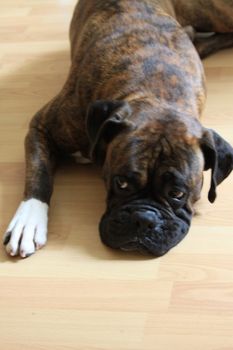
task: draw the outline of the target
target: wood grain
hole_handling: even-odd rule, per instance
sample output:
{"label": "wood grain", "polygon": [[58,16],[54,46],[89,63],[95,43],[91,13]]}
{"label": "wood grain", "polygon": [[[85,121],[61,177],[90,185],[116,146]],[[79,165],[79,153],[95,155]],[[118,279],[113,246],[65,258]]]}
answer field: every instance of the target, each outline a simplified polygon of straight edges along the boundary
{"label": "wood grain", "polygon": [[[66,163],[57,174],[51,209],[48,244],[43,250],[26,260],[10,259],[0,248],[0,348],[6,350],[63,350],[67,349],[84,350],[174,350],[233,350],[233,219],[232,210],[233,176],[229,177],[218,189],[218,199],[214,205],[208,204],[207,197],[209,178],[207,174],[202,197],[197,206],[197,214],[187,238],[168,254],[160,259],[152,259],[110,250],[101,244],[98,234],[98,221],[104,209],[105,194],[99,172],[91,166],[78,166]],[[59,91],[68,72],[69,59],[68,27],[75,1],[35,0],[0,0],[0,101],[0,229],[2,234],[21,199],[24,177],[24,160],[23,141],[30,118],[40,107]],[[215,55],[204,62],[208,84],[208,101],[203,118],[203,124],[216,130],[233,144],[233,49]]]}

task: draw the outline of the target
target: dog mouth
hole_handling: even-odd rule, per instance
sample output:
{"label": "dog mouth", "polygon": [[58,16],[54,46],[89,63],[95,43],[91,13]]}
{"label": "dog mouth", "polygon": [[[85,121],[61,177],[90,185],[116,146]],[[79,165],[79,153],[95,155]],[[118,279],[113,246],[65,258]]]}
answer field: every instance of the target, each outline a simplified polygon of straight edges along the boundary
{"label": "dog mouth", "polygon": [[185,214],[181,218],[171,214],[166,208],[164,209],[160,204],[153,206],[149,203],[141,203],[135,202],[107,212],[102,217],[99,228],[102,242],[111,248],[115,249],[119,249],[125,252],[138,252],[143,255],[152,255],[156,257],[162,256],[181,241],[188,232],[190,221]]}
{"label": "dog mouth", "polygon": [[166,250],[155,253],[154,251],[154,253],[146,246],[144,242],[140,242],[140,240],[134,240],[136,241],[129,242],[125,244],[120,247],[120,250],[126,252],[138,252],[141,254],[146,256],[153,255],[158,257],[164,255],[166,252]]}
{"label": "dog mouth", "polygon": [[125,244],[120,247],[120,250],[127,252],[132,252],[136,251],[142,254],[143,255],[147,255],[151,254],[150,250],[141,242],[140,243],[139,239],[135,239],[134,241],[130,242],[129,242]]}

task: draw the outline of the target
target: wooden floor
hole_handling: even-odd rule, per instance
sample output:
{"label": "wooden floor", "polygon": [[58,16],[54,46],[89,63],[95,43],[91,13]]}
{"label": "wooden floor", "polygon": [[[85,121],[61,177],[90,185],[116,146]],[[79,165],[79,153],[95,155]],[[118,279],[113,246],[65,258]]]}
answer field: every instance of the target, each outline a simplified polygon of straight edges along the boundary
{"label": "wooden floor", "polygon": [[[90,350],[233,350],[233,175],[218,188],[218,200],[212,205],[207,201],[208,175],[202,197],[198,205],[198,215],[194,218],[192,227],[186,239],[168,254],[160,259],[151,259],[110,250],[101,244],[98,234],[98,221],[104,210],[105,193],[99,174],[93,167],[68,164],[58,172],[51,208],[49,232],[49,241],[46,247],[33,256],[26,260],[10,259],[0,248],[0,350],[63,350],[67,349]],[[58,92],[65,79],[69,65],[68,26],[74,4],[74,0],[0,0],[0,7],[0,220],[0,227],[2,234],[21,199],[24,177],[24,160],[23,141],[30,118],[47,101]],[[233,49],[217,54],[205,61],[208,84],[208,101],[202,123],[215,129],[233,144]]]}

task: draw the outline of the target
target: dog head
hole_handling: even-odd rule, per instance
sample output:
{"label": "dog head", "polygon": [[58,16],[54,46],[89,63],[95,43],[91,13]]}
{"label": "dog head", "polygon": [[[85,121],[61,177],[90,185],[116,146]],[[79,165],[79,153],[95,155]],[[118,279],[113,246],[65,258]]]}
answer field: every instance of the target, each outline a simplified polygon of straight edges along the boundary
{"label": "dog head", "polygon": [[92,158],[103,167],[103,175],[107,190],[107,209],[100,222],[100,233],[102,241],[110,247],[128,251],[134,250],[160,256],[164,254],[181,241],[187,233],[189,229],[193,211],[193,204],[199,199],[203,181],[203,171],[211,168],[211,182],[208,197],[210,202],[214,202],[216,195],[216,188],[230,173],[233,167],[233,148],[214,131],[203,128],[197,119],[172,110],[161,109],[139,103],[133,106],[123,101],[97,101],[90,106],[87,121],[87,129],[91,144]]}

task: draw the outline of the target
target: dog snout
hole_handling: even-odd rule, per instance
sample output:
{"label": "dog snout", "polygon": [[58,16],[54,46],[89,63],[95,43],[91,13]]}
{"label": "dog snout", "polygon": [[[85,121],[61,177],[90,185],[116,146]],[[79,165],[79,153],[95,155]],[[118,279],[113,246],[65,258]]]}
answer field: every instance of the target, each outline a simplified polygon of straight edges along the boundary
{"label": "dog snout", "polygon": [[137,211],[133,212],[131,218],[133,223],[136,227],[139,232],[142,233],[154,230],[156,227],[158,223],[158,219],[155,213],[151,211],[147,210],[148,211]]}

